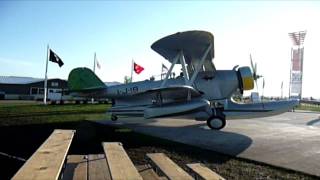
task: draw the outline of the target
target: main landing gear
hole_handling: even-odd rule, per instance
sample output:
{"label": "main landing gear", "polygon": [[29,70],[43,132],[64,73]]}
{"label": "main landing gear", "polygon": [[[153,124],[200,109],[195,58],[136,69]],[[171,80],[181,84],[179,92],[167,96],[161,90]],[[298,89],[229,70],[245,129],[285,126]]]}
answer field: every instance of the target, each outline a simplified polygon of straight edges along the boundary
{"label": "main landing gear", "polygon": [[226,123],[226,119],[224,114],[221,112],[214,109],[213,108],[213,112],[214,112],[212,116],[207,119],[207,124],[209,128],[215,130],[219,130],[225,127]]}

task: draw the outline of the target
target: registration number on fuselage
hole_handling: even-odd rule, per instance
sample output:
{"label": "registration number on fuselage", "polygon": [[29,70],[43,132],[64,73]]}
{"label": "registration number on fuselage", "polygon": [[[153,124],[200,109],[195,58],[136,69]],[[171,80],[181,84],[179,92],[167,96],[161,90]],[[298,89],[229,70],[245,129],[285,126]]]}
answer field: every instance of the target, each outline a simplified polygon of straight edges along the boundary
{"label": "registration number on fuselage", "polygon": [[136,86],[132,87],[122,89],[118,89],[117,92],[118,95],[122,95],[133,94],[138,93],[138,87]]}

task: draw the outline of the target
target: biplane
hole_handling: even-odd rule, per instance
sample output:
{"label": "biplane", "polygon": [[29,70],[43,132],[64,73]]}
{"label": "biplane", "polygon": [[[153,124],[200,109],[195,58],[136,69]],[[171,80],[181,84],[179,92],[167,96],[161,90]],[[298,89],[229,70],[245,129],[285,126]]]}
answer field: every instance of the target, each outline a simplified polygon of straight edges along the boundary
{"label": "biplane", "polygon": [[[187,31],[185,32],[180,32],[165,37],[152,44],[151,48],[171,63],[169,70],[163,80],[148,80],[112,86],[106,86],[89,68],[75,68],[70,72],[68,80],[69,89],[83,96],[99,97],[106,97],[112,99],[112,107],[107,111],[111,113],[111,120],[117,120],[120,115],[133,116],[141,116],[148,118],[189,114],[197,120],[204,120],[211,129],[219,130],[226,126],[226,119],[235,118],[241,118],[258,117],[278,114],[287,111],[297,105],[299,101],[293,101],[265,102],[250,104],[239,104],[231,100],[232,95],[237,92],[243,94],[243,91],[254,89],[254,78],[249,66],[241,67],[236,66],[230,70],[217,70],[213,63],[214,54],[214,37],[210,32],[202,31]],[[180,76],[174,77],[170,76],[175,66],[181,66],[182,71]]]}

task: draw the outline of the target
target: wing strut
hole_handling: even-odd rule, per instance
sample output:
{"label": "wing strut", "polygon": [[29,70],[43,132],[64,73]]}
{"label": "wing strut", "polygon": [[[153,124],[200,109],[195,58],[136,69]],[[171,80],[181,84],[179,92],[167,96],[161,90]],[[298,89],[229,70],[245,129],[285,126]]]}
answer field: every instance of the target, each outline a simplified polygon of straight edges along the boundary
{"label": "wing strut", "polygon": [[183,52],[182,50],[179,51],[173,60],[169,70],[167,73],[165,78],[160,86],[160,88],[163,88],[165,86],[168,79],[175,65],[179,61],[182,66],[183,73],[185,81],[185,84],[188,85],[192,86],[201,68],[202,68],[205,61],[212,47],[212,44],[210,43],[202,57],[199,64],[197,64],[197,66],[194,73],[193,72],[191,79],[190,77],[187,70],[186,63]]}
{"label": "wing strut", "polygon": [[187,71],[186,64],[183,52],[181,49],[180,54],[180,63],[182,66],[183,73],[185,81],[185,84],[188,85],[189,79],[189,75]]}
{"label": "wing strut", "polygon": [[211,49],[212,45],[211,42],[210,44],[206,50],[200,61],[200,62],[197,66],[194,73],[193,74],[189,82],[188,81],[188,85],[192,85],[195,80],[196,77],[204,63],[206,58],[208,55]]}
{"label": "wing strut", "polygon": [[177,54],[174,59],[170,67],[168,73],[167,71],[166,76],[162,83],[161,82],[160,88],[163,88],[165,85],[168,79],[170,74],[171,74],[173,69],[175,65],[178,61],[180,58],[180,53],[177,53]]}

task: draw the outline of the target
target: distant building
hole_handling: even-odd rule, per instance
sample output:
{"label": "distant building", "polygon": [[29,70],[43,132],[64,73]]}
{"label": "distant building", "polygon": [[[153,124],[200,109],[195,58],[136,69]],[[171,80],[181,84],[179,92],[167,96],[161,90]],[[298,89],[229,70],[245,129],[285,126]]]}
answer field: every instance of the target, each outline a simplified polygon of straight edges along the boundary
{"label": "distant building", "polygon": [[[44,95],[44,79],[26,77],[6,76],[0,76],[0,99],[17,100],[42,100]],[[62,96],[62,91],[63,91],[68,89],[67,82],[66,80],[58,79],[48,79],[48,85],[47,83],[48,91],[48,99],[51,100],[60,100]]]}

